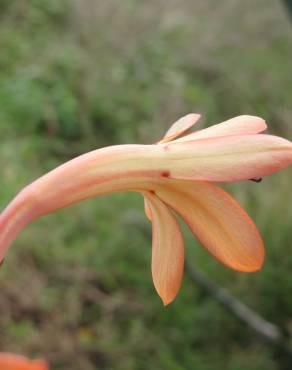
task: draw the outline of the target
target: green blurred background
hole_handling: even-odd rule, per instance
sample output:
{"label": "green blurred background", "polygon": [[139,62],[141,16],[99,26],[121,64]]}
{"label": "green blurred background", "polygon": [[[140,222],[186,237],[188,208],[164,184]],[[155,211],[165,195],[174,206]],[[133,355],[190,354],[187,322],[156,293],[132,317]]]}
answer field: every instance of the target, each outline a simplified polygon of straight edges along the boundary
{"label": "green blurred background", "polygon": [[[105,0],[0,0],[0,160],[1,172],[0,203],[1,209],[26,184],[61,163],[79,154],[104,146],[121,143],[152,143],[160,138],[173,121],[190,111],[203,113],[201,128],[241,114],[254,114],[264,117],[269,122],[269,132],[292,139],[292,28],[287,10],[281,0],[183,0]],[[287,362],[278,351],[261,342],[251,330],[227,312],[185,275],[182,288],[175,302],[165,308],[154,291],[150,270],[151,247],[150,226],[144,217],[142,197],[132,193],[104,196],[66,209],[37,221],[24,231],[9,253],[0,274],[0,350],[47,358],[54,369],[87,370],[147,370],[275,370],[287,368]],[[291,169],[265,179],[260,185],[250,182],[230,185],[228,189],[249,212],[261,231],[267,248],[267,259],[263,270],[256,274],[241,274],[226,269],[210,257],[189,232],[185,230],[187,259],[264,317],[282,328],[288,336],[292,333],[292,245]]]}

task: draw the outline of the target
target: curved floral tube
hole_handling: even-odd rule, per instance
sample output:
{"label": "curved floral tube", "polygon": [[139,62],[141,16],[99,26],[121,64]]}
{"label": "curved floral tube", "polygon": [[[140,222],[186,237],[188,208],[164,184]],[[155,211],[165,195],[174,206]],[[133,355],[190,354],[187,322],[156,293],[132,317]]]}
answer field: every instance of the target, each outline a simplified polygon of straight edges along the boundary
{"label": "curved floral tube", "polygon": [[48,364],[43,360],[30,360],[23,356],[9,353],[0,353],[0,370],[49,370]]}
{"label": "curved floral tube", "polygon": [[187,130],[199,120],[200,116],[196,114],[189,114],[173,124],[161,141],[153,145],[127,145],[111,146],[93,151],[76,158],[58,167],[26,187],[14,198],[0,216],[0,262],[17,235],[25,226],[41,216],[91,197],[116,191],[138,191],[144,196],[146,216],[152,221],[153,233],[152,273],[155,288],[166,305],[175,298],[180,286],[183,272],[184,256],[183,238],[174,213],[181,216],[201,243],[213,256],[225,265],[238,271],[250,272],[258,270],[262,266],[264,258],[263,242],[255,225],[239,204],[222,189],[211,182],[229,182],[259,178],[269,175],[292,164],[292,143],[282,138],[260,133],[266,129],[265,121],[259,117],[247,116],[239,116],[214,126],[188,134]]}

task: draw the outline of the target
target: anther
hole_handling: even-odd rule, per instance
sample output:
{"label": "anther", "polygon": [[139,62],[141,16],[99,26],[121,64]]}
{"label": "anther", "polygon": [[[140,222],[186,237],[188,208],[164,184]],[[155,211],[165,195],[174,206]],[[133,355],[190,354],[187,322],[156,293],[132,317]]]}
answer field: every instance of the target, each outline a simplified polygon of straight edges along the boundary
{"label": "anther", "polygon": [[257,178],[248,179],[251,181],[258,183],[259,183],[264,179],[261,177],[255,177]]}

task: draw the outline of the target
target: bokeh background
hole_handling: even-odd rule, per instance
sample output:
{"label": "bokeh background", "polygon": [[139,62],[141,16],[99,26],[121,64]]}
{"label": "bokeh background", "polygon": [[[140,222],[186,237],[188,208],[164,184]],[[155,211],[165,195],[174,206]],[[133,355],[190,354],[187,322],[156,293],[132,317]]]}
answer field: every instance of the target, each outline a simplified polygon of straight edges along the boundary
{"label": "bokeh background", "polygon": [[[269,122],[269,132],[292,139],[292,24],[287,7],[279,0],[150,0],[146,1],[130,0],[0,0],[0,164],[1,172],[0,203],[1,209],[26,184],[61,163],[77,155],[103,146],[121,143],[152,143],[159,139],[172,122],[189,111],[203,113],[201,128],[244,113],[263,116]],[[165,308],[154,291],[150,273],[151,241],[150,226],[143,214],[142,196],[132,193],[110,195],[91,200],[48,216],[29,226],[18,239],[0,270],[0,350],[47,358],[53,369],[158,370],[279,370],[292,368],[281,351],[261,341],[251,329],[224,309],[185,274],[182,288],[174,303]],[[288,346],[292,332],[292,191],[292,174],[290,169],[265,179],[259,184],[248,182],[229,185],[228,189],[249,212],[262,233],[267,249],[266,263],[262,271],[256,274],[235,273],[217,264],[185,228],[188,264],[198,267],[211,279],[222,286],[266,319],[278,325],[286,336]]]}

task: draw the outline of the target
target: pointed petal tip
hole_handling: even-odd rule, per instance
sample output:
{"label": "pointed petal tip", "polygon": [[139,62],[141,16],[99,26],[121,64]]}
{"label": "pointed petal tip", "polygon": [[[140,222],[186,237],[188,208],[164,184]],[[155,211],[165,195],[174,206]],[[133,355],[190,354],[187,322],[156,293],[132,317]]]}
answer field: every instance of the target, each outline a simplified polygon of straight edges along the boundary
{"label": "pointed petal tip", "polygon": [[163,293],[165,294],[158,292],[157,292],[159,296],[162,301],[164,307],[165,307],[172,303],[176,297],[176,293],[175,295],[170,295]]}
{"label": "pointed petal tip", "polygon": [[170,287],[169,285],[168,289],[162,287],[157,285],[155,281],[154,283],[154,286],[156,291],[160,298],[164,306],[166,306],[173,302],[175,299],[179,291],[179,288],[174,286],[175,287]]}
{"label": "pointed petal tip", "polygon": [[201,115],[199,114],[194,113],[190,113],[182,117],[174,123],[172,125],[161,140],[157,143],[161,144],[169,142],[178,137],[182,135],[188,130],[195,124],[196,124],[201,117]]}
{"label": "pointed petal tip", "polygon": [[173,300],[168,300],[170,301],[167,300],[163,301],[162,299],[163,305],[164,307],[168,306]]}
{"label": "pointed petal tip", "polygon": [[167,290],[166,288],[158,284],[157,285],[157,281],[154,281],[154,285],[156,292],[160,298],[163,304],[163,306],[166,306],[173,302],[178,294],[179,288],[176,287],[175,286],[173,290],[172,287],[169,286]]}

